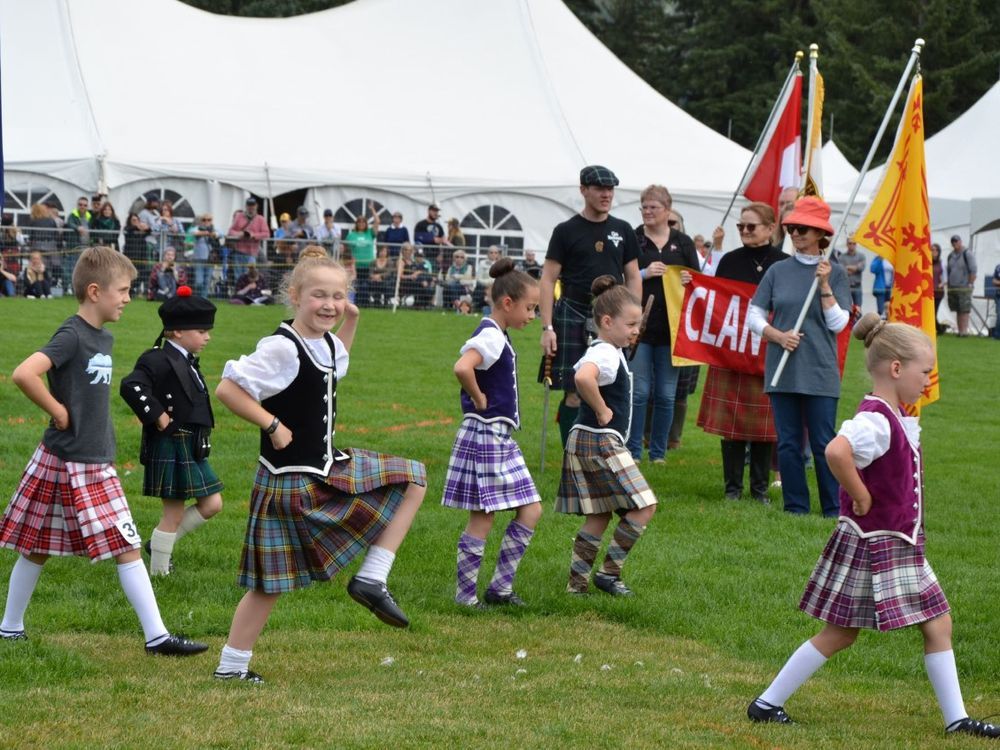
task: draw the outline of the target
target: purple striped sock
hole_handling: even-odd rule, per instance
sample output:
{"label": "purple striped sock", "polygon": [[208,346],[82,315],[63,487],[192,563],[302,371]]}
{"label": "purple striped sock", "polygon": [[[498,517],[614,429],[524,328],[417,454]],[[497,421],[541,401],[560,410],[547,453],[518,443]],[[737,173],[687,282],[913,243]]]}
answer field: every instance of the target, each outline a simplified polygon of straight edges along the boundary
{"label": "purple striped sock", "polygon": [[517,568],[533,536],[533,530],[512,519],[506,529],[494,574],[488,588],[491,593],[506,596],[510,595],[513,590],[513,581],[515,577]]}
{"label": "purple striped sock", "polygon": [[463,532],[458,541],[457,564],[457,584],[455,600],[458,604],[469,606],[474,605],[478,602],[477,593],[477,583],[478,575],[485,549],[485,541]]}

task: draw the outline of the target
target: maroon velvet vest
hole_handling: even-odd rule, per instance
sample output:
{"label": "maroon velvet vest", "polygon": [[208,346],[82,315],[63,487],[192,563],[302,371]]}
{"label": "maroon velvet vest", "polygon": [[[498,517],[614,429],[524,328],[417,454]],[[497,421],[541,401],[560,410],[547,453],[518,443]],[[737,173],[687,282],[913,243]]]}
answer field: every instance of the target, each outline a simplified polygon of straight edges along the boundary
{"label": "maroon velvet vest", "polygon": [[889,421],[891,438],[888,451],[859,472],[865,485],[872,496],[872,507],[866,516],[858,516],[853,513],[851,498],[842,487],[839,492],[841,518],[850,521],[865,537],[881,533],[890,533],[914,544],[923,524],[923,472],[921,451],[913,449],[908,442],[899,412],[880,399],[867,395],[858,407],[858,412],[874,412],[883,415]]}

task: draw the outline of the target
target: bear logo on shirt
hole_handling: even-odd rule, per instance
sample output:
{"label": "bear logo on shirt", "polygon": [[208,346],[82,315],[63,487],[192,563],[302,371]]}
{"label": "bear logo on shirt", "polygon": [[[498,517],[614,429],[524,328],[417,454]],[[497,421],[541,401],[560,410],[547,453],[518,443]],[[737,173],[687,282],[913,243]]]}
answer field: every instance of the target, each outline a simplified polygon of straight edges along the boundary
{"label": "bear logo on shirt", "polygon": [[89,360],[86,370],[87,375],[95,375],[89,384],[110,384],[112,372],[112,358],[109,354],[97,353]]}

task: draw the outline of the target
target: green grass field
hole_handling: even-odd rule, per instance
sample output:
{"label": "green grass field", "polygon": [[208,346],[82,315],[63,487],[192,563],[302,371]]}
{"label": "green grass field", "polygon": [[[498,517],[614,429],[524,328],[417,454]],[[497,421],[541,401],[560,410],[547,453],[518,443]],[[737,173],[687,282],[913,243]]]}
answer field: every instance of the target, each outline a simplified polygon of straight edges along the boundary
{"label": "green grass field", "polygon": [[[572,747],[701,748],[981,747],[981,740],[943,737],[940,714],[924,672],[919,631],[863,635],[855,647],[833,659],[787,703],[795,727],[753,726],[743,712],[792,651],[818,627],[795,608],[804,583],[833,526],[817,514],[799,518],[783,515],[778,492],[771,507],[723,501],[718,441],[694,426],[699,396],[693,396],[682,447],[662,466],[641,467],[661,500],[658,513],[628,561],[624,576],[638,595],[627,602],[596,594],[580,600],[563,594],[577,519],[551,513],[561,462],[558,429],[550,427],[544,474],[538,476],[542,389],[534,383],[538,362],[538,323],[512,336],[520,358],[523,429],[518,437],[547,508],[518,576],[517,589],[530,606],[520,611],[458,612],[453,604],[455,545],[466,515],[440,506],[442,482],[459,414],[452,364],[476,320],[438,313],[363,311],[348,375],[339,390],[338,442],[418,458],[428,466],[427,499],[398,558],[389,584],[414,624],[404,632],[385,627],[345,595],[347,574],[282,598],[255,650],[253,665],[268,681],[261,687],[215,682],[211,676],[242,590],[234,584],[257,453],[257,431],[217,404],[212,463],[226,484],[223,514],[176,546],[176,573],[154,583],[166,625],[212,644],[208,654],[184,660],[146,657],[138,624],[118,585],[113,564],[61,558],[48,562],[26,617],[30,641],[0,644],[0,748]],[[926,465],[928,554],[954,609],[957,659],[968,710],[978,717],[1000,712],[999,531],[996,525],[1000,423],[992,396],[1000,352],[994,340],[947,338],[939,344],[943,400],[927,409],[922,421]],[[73,308],[71,300],[2,300],[6,340],[0,354],[0,491],[10,496],[47,420],[8,379],[15,365],[42,345]],[[273,329],[283,310],[225,306],[201,362],[211,386],[216,383],[225,361],[247,351]],[[159,519],[159,500],[142,497],[138,423],[118,396],[113,397],[120,474],[144,537]],[[112,328],[116,338],[114,387],[159,331],[155,306],[138,300]],[[839,417],[849,417],[867,384],[860,346],[853,342]],[[484,560],[481,585],[492,570],[504,518],[499,519]],[[0,552],[0,588],[4,590],[15,553]]]}

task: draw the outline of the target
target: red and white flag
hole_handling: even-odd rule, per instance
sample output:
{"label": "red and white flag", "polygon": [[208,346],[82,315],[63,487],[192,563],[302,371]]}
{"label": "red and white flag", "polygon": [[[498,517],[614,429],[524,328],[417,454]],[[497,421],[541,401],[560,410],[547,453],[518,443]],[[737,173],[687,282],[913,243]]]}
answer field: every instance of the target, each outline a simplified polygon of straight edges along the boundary
{"label": "red and white flag", "polygon": [[775,109],[777,116],[773,118],[762,138],[760,147],[755,154],[750,167],[738,191],[751,200],[767,203],[779,212],[778,199],[782,189],[790,187],[799,188],[801,184],[802,155],[801,150],[801,119],[802,73],[796,73],[782,91]]}

